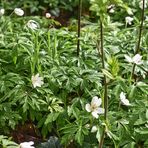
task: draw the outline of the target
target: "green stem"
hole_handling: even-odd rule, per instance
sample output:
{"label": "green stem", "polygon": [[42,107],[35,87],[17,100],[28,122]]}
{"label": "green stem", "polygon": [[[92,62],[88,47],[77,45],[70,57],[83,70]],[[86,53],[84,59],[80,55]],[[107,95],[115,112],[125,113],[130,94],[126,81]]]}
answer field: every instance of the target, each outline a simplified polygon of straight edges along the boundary
{"label": "green stem", "polygon": [[[105,61],[104,50],[103,46],[104,42],[103,44],[104,39],[103,36],[104,38],[103,29],[103,25],[101,19],[100,21],[100,45],[101,43],[100,47],[101,51],[101,55],[102,65],[103,69],[105,69]],[[108,106],[108,99],[107,95],[108,97],[107,86],[107,82],[105,74],[104,76],[103,80],[104,78],[104,84],[103,82],[104,88],[104,107],[105,109],[104,116],[105,122],[107,120]],[[104,127],[101,139],[99,144],[99,148],[102,148],[103,146],[105,134],[105,127]]]}
{"label": "green stem", "polygon": [[80,48],[80,40],[81,26],[81,18],[82,4],[82,0],[79,0],[78,11],[78,27],[77,38],[78,36],[77,45],[77,56],[79,56]]}
{"label": "green stem", "polygon": [[[145,0],[143,0],[143,6],[141,16],[141,23],[139,29],[138,42],[136,47],[135,54],[138,54],[140,50],[140,46],[142,35],[143,26],[144,18],[144,12]],[[136,64],[134,64],[132,70],[132,72],[131,77],[134,78],[135,68],[136,68]]]}

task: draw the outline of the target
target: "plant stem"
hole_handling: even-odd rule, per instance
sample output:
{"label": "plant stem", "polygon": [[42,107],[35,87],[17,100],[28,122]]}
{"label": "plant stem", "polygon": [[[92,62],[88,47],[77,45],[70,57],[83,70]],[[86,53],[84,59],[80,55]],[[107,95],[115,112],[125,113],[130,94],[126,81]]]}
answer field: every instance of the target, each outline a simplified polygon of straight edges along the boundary
{"label": "plant stem", "polygon": [[[105,60],[104,53],[103,42],[104,40],[103,35],[104,37],[103,30],[103,25],[101,19],[100,22],[100,44],[101,54],[102,66],[104,70],[105,68]],[[104,81],[103,86],[104,84],[104,106],[105,110],[104,115],[105,122],[107,119],[108,105],[108,97],[106,96],[108,96],[107,92],[108,94],[107,89],[107,82],[105,74],[103,79]],[[104,127],[101,139],[99,144],[99,148],[102,148],[104,141],[105,131],[105,127]]]}
{"label": "plant stem", "polygon": [[80,48],[80,40],[81,26],[81,18],[82,4],[82,0],[79,0],[78,11],[78,28],[77,35],[78,39],[77,42],[77,56],[79,56]]}
{"label": "plant stem", "polygon": [[[140,50],[140,46],[142,35],[143,26],[144,18],[144,12],[145,0],[142,0],[143,3],[141,17],[141,23],[139,29],[138,42],[136,47],[135,54],[138,54]],[[133,66],[131,77],[132,75],[132,78],[134,78],[134,74],[136,65],[135,63]]]}

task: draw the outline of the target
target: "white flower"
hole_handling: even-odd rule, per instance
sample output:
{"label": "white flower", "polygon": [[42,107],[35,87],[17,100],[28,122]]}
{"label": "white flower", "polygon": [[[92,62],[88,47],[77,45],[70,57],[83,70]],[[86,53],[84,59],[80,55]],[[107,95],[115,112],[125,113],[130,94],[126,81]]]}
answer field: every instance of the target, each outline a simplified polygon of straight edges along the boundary
{"label": "white flower", "polygon": [[19,16],[23,16],[24,15],[24,11],[20,8],[15,8],[14,10],[15,14]]}
{"label": "white flower", "polygon": [[31,80],[34,88],[38,87],[42,87],[40,86],[44,84],[43,79],[42,77],[39,77],[39,74],[34,75],[36,76],[32,76]]}
{"label": "white flower", "polygon": [[138,65],[142,64],[142,59],[141,61],[142,57],[142,56],[139,55],[141,54],[136,54],[133,58],[133,63],[137,64]]}
{"label": "white flower", "polygon": [[142,64],[142,56],[139,54],[137,54],[132,58],[127,55],[124,55],[127,61],[131,63],[137,64],[138,65]]}
{"label": "white flower", "polygon": [[50,18],[51,16],[51,14],[49,13],[47,13],[45,14],[46,18]]}
{"label": "white flower", "polygon": [[87,124],[86,123],[85,128],[89,129],[90,128],[90,124]]}
{"label": "white flower", "polygon": [[36,21],[32,20],[29,20],[27,23],[27,27],[33,30],[36,30],[39,26],[39,25]]}
{"label": "white flower", "polygon": [[26,142],[20,143],[19,147],[20,145],[20,148],[35,148],[35,147],[31,145],[34,145],[34,142],[32,141],[28,142]]}
{"label": "white flower", "polygon": [[89,104],[86,104],[85,108],[87,112],[91,112],[93,117],[97,118],[100,116],[97,114],[103,114],[104,113],[104,109],[99,107],[100,106],[102,102],[101,98],[97,99],[99,98],[96,96],[92,98],[91,104],[87,103]]}
{"label": "white flower", "polygon": [[93,126],[91,130],[91,133],[95,133],[98,129],[97,130],[97,126]]}
{"label": "white flower", "polygon": [[108,6],[109,13],[114,13],[115,12],[114,7],[115,9],[115,5],[111,4],[112,5]]}
{"label": "white flower", "polygon": [[2,8],[1,10],[0,8],[0,16],[4,15],[5,11],[6,10]]}
{"label": "white flower", "polygon": [[122,104],[126,106],[130,106],[132,104],[130,104],[128,99],[126,99],[125,93],[121,92],[120,95],[120,100]]}
{"label": "white flower", "polygon": [[[143,2],[144,1],[140,0],[139,4],[139,8],[143,9]],[[144,8],[147,8],[147,1],[145,1]]]}
{"label": "white flower", "polygon": [[134,20],[132,17],[128,16],[126,17],[125,18],[126,24],[127,24],[131,25],[133,20]]}

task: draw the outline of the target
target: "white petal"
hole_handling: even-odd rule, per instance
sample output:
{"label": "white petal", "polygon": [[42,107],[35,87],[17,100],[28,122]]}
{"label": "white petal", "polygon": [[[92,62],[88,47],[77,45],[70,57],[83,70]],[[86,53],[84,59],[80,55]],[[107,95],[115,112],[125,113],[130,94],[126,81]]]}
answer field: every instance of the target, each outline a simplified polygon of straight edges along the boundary
{"label": "white petal", "polygon": [[93,111],[92,114],[93,117],[98,118],[99,116],[97,112],[95,111]]}
{"label": "white petal", "polygon": [[98,108],[98,114],[104,114],[105,110],[104,108]]}
{"label": "white petal", "polygon": [[125,18],[126,23],[130,25],[131,25],[131,23],[133,20],[133,18],[128,16]]}
{"label": "white petal", "polygon": [[86,103],[85,108],[87,112],[91,112],[91,108],[90,104],[87,104]]}
{"label": "white petal", "polygon": [[120,95],[120,100],[126,99],[125,93],[121,92]]}
{"label": "white petal", "polygon": [[124,55],[125,59],[130,63],[134,62],[133,61],[132,58],[127,55]]}
{"label": "white petal", "polygon": [[133,58],[133,62],[138,65],[143,63],[142,62],[142,60],[141,62],[142,56],[140,54],[136,54]]}
{"label": "white petal", "polygon": [[51,14],[49,13],[47,13],[45,14],[46,18],[50,18],[51,16]]}
{"label": "white petal", "polygon": [[27,27],[33,30],[37,30],[35,29],[39,28],[39,24],[37,22],[33,20],[29,20],[27,23]]}
{"label": "white petal", "polygon": [[95,95],[92,99],[91,103],[91,107],[92,106],[96,105],[94,106],[100,106],[102,102],[101,98],[98,99],[97,95],[96,97]]}
{"label": "white petal", "polygon": [[97,126],[93,126],[91,130],[91,133],[93,133],[97,131]]}
{"label": "white petal", "polygon": [[122,98],[121,103],[126,106],[130,106],[131,104],[130,105],[129,100],[125,99],[123,99]]}
{"label": "white petal", "polygon": [[43,79],[42,77],[39,77],[39,74],[35,74],[37,75],[31,77],[31,80],[34,88],[38,87],[36,86],[40,87],[44,84]]}
{"label": "white petal", "polygon": [[35,147],[31,145],[34,145],[34,142],[32,141],[29,142],[24,142],[20,144],[20,148],[35,148]]}
{"label": "white petal", "polygon": [[1,10],[0,8],[0,16],[4,15],[5,11],[6,10],[2,8]]}
{"label": "white petal", "polygon": [[20,8],[15,8],[14,10],[15,14],[19,16],[23,16],[24,15],[24,11]]}

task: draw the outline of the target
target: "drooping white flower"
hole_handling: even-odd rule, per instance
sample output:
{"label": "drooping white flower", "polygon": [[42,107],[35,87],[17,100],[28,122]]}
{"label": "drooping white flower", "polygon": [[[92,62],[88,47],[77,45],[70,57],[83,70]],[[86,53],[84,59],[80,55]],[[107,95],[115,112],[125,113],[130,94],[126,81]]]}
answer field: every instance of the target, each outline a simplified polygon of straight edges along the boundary
{"label": "drooping white flower", "polygon": [[32,20],[29,20],[27,23],[27,27],[33,30],[36,30],[39,26],[39,25],[36,21]]}
{"label": "drooping white flower", "polygon": [[97,118],[100,116],[97,114],[103,114],[104,113],[104,109],[102,108],[100,108],[100,106],[102,102],[101,98],[97,99],[99,98],[96,96],[94,98],[93,96],[91,103],[89,104],[90,103],[86,104],[85,108],[87,112],[91,112],[93,117]]}
{"label": "drooping white flower", "polygon": [[126,60],[130,63],[133,63],[138,65],[142,64],[142,56],[139,54],[137,54],[132,58],[127,55],[124,55]]}
{"label": "drooping white flower", "polygon": [[98,129],[97,130],[97,126],[93,126],[91,130],[91,133],[95,133]]}
{"label": "drooping white flower", "polygon": [[46,18],[51,18],[51,14],[49,13],[47,13],[45,14]]}
{"label": "drooping white flower", "polygon": [[[143,9],[143,2],[144,1],[140,0],[139,4],[139,8]],[[147,0],[146,0],[144,4],[144,8],[147,8]]]}
{"label": "drooping white flower", "polygon": [[23,16],[24,15],[24,11],[20,8],[15,8],[14,10],[15,14],[19,16]]}
{"label": "drooping white flower", "polygon": [[34,145],[34,142],[33,141],[29,141],[31,142],[26,142],[20,143],[19,147],[22,148],[35,148],[35,147],[31,145]]}
{"label": "drooping white flower", "polygon": [[130,104],[128,99],[126,99],[125,93],[121,92],[120,95],[120,100],[122,104],[126,106],[130,106],[132,104]]}
{"label": "drooping white flower", "polygon": [[44,84],[43,79],[42,77],[39,77],[39,74],[35,74],[37,75],[31,77],[31,80],[34,88],[39,87],[40,87]]}
{"label": "drooping white flower", "polygon": [[132,17],[128,16],[126,17],[125,18],[126,24],[127,24],[131,25],[133,20],[134,20]]}
{"label": "drooping white flower", "polygon": [[0,8],[0,16],[4,15],[5,11],[6,10],[2,8],[1,10]]}

